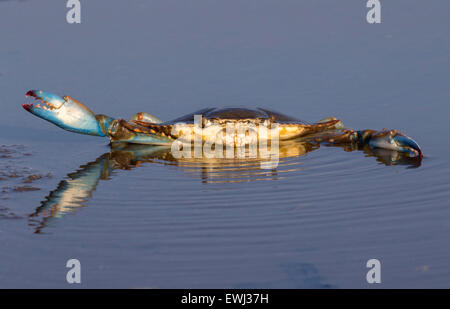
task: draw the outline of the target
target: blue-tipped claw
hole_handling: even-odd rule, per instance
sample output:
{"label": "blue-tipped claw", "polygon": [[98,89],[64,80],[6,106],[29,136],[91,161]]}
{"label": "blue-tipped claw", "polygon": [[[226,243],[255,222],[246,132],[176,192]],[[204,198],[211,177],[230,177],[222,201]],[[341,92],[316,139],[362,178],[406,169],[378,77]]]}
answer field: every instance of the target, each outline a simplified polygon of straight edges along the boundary
{"label": "blue-tipped claw", "polygon": [[410,156],[416,157],[423,158],[422,150],[421,149],[417,143],[411,138],[407,136],[400,133],[396,134],[398,135],[393,136],[393,139],[399,148],[401,152],[404,152],[409,153]]}
{"label": "blue-tipped claw", "polygon": [[398,132],[395,129],[390,131],[383,131],[373,135],[369,142],[370,146],[376,148],[381,148],[393,150],[409,155],[411,157],[417,157],[421,159],[423,158],[422,150],[417,143],[411,138],[402,133]]}
{"label": "blue-tipped claw", "polygon": [[29,112],[62,128],[69,131],[84,134],[99,136],[105,136],[95,115],[85,106],[83,104],[68,96],[61,97],[55,94],[39,90],[31,90],[26,93],[26,97],[31,97],[39,101],[26,104],[23,104],[23,108]]}

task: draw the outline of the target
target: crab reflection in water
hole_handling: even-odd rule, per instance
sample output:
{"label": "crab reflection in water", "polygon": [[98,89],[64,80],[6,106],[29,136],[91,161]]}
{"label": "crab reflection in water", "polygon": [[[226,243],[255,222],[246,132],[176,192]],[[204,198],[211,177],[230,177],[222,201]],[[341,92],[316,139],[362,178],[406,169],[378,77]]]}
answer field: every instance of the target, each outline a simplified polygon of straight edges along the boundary
{"label": "crab reflection in water", "polygon": [[[103,154],[94,161],[80,166],[78,170],[67,175],[66,179],[61,180],[57,188],[51,191],[35,212],[29,215],[29,223],[34,229],[35,233],[40,233],[51,221],[68,213],[72,213],[86,205],[101,180],[107,180],[114,176],[113,170],[131,170],[139,167],[144,163],[176,166],[192,177],[199,177],[204,184],[218,183],[234,183],[265,180],[274,181],[299,171],[301,162],[298,158],[321,147],[316,143],[297,141],[287,141],[279,145],[279,162],[277,167],[272,169],[266,169],[264,163],[270,163],[270,159],[253,158],[235,159],[184,159],[176,159],[172,154],[168,146],[158,146],[119,144],[112,146],[111,151]],[[405,165],[411,168],[419,167],[421,163],[420,158],[414,158],[398,152],[384,149],[373,149],[367,146],[363,148],[344,146],[345,151],[362,150],[368,157],[375,157],[377,161],[387,166],[394,165]]]}

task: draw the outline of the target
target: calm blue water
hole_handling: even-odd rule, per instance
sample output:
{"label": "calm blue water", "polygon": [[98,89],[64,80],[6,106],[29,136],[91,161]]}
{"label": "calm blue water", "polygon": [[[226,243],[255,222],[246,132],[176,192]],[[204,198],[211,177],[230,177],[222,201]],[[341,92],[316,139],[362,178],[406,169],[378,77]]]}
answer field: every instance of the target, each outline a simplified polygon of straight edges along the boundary
{"label": "calm blue water", "polygon": [[[0,288],[70,288],[66,281],[66,260],[78,258],[82,266],[82,288],[373,288],[366,281],[366,261],[375,257],[382,263],[382,282],[379,288],[450,287],[450,211],[448,137],[450,53],[449,20],[450,3],[446,1],[382,1],[382,24],[367,25],[365,1],[183,1],[82,1],[82,24],[67,25],[65,1],[9,1],[0,2]],[[41,89],[77,98],[98,113],[127,118],[142,110],[168,120],[204,107],[229,105],[264,106],[311,122],[334,115],[350,128],[367,129],[396,128],[415,138],[423,149],[426,157],[418,169],[407,165],[387,166],[361,151],[346,152],[341,148],[322,147],[306,154],[283,158],[275,171],[262,170],[252,162],[177,164],[153,149],[141,162],[132,161],[132,152],[111,152],[106,139],[71,134],[28,114],[21,108],[28,89]],[[25,183],[32,174],[42,178]],[[19,192],[24,186],[33,191]],[[48,203],[49,196],[59,203]]]}

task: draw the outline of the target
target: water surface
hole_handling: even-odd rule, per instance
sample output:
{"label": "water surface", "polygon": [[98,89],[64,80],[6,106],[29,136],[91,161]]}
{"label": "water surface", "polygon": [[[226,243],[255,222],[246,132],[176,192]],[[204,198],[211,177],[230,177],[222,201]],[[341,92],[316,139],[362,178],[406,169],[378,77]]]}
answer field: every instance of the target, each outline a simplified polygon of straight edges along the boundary
{"label": "water surface", "polygon": [[[374,257],[382,262],[382,284],[376,287],[450,287],[450,226],[448,138],[450,48],[448,11],[450,6],[446,1],[383,1],[381,25],[367,25],[365,1],[190,1],[91,1],[82,3],[82,23],[76,26],[65,23],[65,1],[10,1],[0,1],[0,146],[0,244],[0,287],[67,288],[65,262],[73,257],[82,261],[82,287],[101,288],[372,288],[366,281],[366,261]],[[128,153],[112,151],[104,139],[67,133],[21,110],[28,89],[41,89],[77,98],[96,112],[126,118],[143,110],[166,120],[206,107],[231,105],[268,107],[311,122],[334,115],[350,128],[367,129],[396,128],[417,139],[426,156],[421,164],[394,164],[390,155],[375,156],[361,151],[348,152],[338,147],[324,147],[282,158],[276,170],[260,169],[258,162],[186,163],[174,162],[157,149],[149,150],[141,160],[134,160]]]}

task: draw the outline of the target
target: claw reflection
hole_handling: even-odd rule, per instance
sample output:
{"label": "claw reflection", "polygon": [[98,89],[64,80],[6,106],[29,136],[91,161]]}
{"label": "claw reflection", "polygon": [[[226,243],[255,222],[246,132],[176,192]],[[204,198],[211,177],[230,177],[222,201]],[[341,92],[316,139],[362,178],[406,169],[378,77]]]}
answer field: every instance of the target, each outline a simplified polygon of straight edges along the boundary
{"label": "claw reflection", "polygon": [[[112,147],[110,152],[104,154],[95,160],[79,167],[78,171],[68,174],[66,179],[62,180],[56,189],[51,191],[35,212],[29,215],[29,223],[34,229],[35,233],[40,233],[51,221],[73,212],[86,205],[87,201],[91,198],[100,180],[108,180],[112,175],[113,170],[121,169],[128,170],[138,167],[145,162],[179,166],[189,174],[199,175],[203,183],[222,182],[236,182],[260,180],[278,180],[282,171],[276,169],[266,170],[261,168],[261,159],[257,158],[253,159],[178,159],[174,158],[170,151],[170,147],[164,146],[155,146],[123,144]],[[357,146],[342,146],[345,151],[362,150],[368,157],[374,157],[381,163],[387,165],[406,165],[413,168],[420,166],[421,162],[420,158],[413,158],[397,152],[383,149],[373,149],[368,146],[361,148]],[[307,142],[291,141],[279,145],[279,160],[301,156],[319,148],[319,144]],[[293,172],[299,168],[291,168],[282,172]]]}

